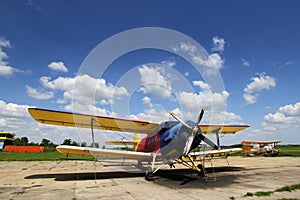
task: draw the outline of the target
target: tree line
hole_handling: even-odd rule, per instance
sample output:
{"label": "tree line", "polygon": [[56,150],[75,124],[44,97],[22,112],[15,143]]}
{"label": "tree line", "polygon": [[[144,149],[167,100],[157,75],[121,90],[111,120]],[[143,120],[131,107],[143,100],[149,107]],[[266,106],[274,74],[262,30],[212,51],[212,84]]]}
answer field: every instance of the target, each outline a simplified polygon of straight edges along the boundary
{"label": "tree line", "polygon": [[[12,143],[12,145],[17,146],[39,146],[52,147],[54,148],[59,145],[57,144],[55,144],[51,141],[47,139],[42,139],[40,143],[29,142],[28,138],[26,137],[22,137],[20,138],[16,138]],[[67,145],[76,146],[87,147],[87,143],[85,142],[79,143],[75,141],[70,140],[72,139],[66,138],[68,139],[64,139],[63,143],[60,145]],[[99,148],[99,144],[96,143],[96,147],[98,146]],[[90,146],[92,146],[91,144]]]}

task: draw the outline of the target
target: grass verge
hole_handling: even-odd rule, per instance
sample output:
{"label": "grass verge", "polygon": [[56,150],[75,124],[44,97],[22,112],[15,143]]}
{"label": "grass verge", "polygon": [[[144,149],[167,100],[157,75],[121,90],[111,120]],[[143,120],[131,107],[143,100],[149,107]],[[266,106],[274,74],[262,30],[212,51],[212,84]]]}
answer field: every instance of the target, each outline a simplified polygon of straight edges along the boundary
{"label": "grass verge", "polygon": [[244,197],[253,196],[261,197],[268,196],[269,196],[276,192],[291,192],[291,191],[300,189],[300,184],[295,184],[293,185],[285,186],[281,188],[277,189],[273,191],[259,191],[255,193],[248,192]]}
{"label": "grass verge", "polygon": [[32,153],[26,152],[27,153],[19,152],[2,152],[4,151],[0,152],[0,161],[53,161],[69,159],[76,160],[94,160],[94,158],[93,157],[73,156],[68,156],[61,154],[60,153],[56,151],[52,152]]}

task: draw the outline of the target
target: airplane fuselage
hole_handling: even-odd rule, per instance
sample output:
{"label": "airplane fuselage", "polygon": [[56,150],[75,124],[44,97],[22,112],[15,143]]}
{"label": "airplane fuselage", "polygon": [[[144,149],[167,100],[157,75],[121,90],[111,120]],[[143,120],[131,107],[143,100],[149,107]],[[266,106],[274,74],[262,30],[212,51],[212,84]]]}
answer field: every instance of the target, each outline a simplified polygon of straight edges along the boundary
{"label": "airplane fuselage", "polygon": [[[172,152],[172,155],[176,155],[180,156],[182,153],[191,130],[190,130],[178,122],[171,121],[167,121],[162,123],[158,129],[153,133],[143,138],[138,144],[136,148],[136,152],[151,152],[159,154],[163,156],[168,155]],[[195,148],[200,144],[201,140],[198,136],[202,132],[200,128],[198,132],[195,136],[192,146],[191,150]],[[189,120],[188,124],[194,125],[194,123]]]}

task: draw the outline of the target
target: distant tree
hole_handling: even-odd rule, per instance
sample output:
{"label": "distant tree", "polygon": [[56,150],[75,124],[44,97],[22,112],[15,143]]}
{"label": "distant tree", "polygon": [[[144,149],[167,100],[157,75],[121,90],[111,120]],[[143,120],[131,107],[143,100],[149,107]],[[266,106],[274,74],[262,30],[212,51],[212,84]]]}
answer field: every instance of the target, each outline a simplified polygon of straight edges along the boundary
{"label": "distant tree", "polygon": [[87,143],[86,142],[82,142],[81,145],[81,147],[86,147],[87,145]]}
{"label": "distant tree", "polygon": [[71,139],[65,139],[63,143],[61,144],[64,145],[71,145]]}
{"label": "distant tree", "polygon": [[45,148],[45,152],[54,152],[56,151],[56,147],[59,146],[55,144],[49,140],[44,138],[44,140],[43,138],[40,144],[40,146],[44,146]]}
{"label": "distant tree", "polygon": [[28,143],[28,138],[27,137],[24,137],[20,138],[16,138],[13,142],[12,144],[16,146],[18,146],[27,145]]}
{"label": "distant tree", "polygon": [[15,138],[15,139],[12,144],[16,146],[23,145],[21,143],[21,139],[19,138]]}
{"label": "distant tree", "polygon": [[[49,146],[51,144],[50,141],[50,140],[44,138],[44,140],[43,138],[40,144],[42,146]],[[52,142],[52,144],[53,144],[53,143]]]}
{"label": "distant tree", "polygon": [[28,146],[39,146],[39,144],[37,143],[31,142],[26,144]]}
{"label": "distant tree", "polygon": [[71,145],[74,146],[79,146],[79,145],[76,141],[72,141]]}
{"label": "distant tree", "polygon": [[25,143],[23,144],[27,144],[29,141],[27,137],[22,137],[21,140]]}

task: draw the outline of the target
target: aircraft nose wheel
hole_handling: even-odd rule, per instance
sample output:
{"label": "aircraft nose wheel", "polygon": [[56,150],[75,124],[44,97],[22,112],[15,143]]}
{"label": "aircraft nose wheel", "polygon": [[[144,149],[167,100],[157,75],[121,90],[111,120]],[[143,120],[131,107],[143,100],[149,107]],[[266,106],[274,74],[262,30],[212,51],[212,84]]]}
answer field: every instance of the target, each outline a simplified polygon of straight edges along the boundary
{"label": "aircraft nose wheel", "polygon": [[154,173],[152,172],[146,171],[145,176],[145,180],[150,181],[154,181]]}

